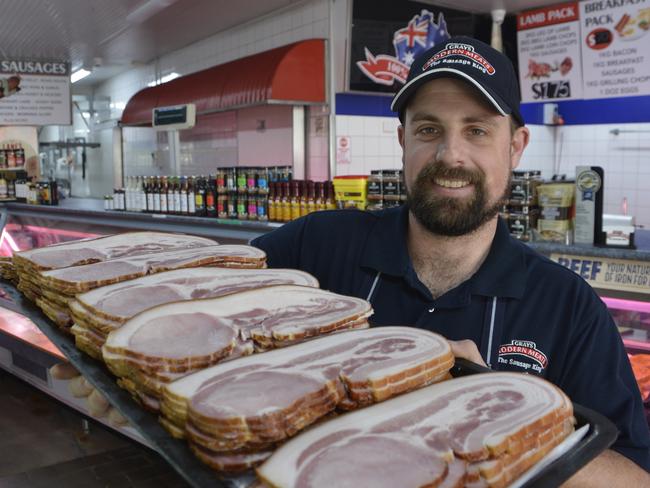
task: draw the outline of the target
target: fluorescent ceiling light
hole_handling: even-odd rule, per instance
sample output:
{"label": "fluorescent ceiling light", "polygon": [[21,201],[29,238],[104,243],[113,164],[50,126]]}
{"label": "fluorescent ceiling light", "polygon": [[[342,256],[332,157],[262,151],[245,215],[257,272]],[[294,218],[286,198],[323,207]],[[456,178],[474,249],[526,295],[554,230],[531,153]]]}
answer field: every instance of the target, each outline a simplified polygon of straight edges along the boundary
{"label": "fluorescent ceiling light", "polygon": [[153,81],[147,84],[147,86],[152,87],[157,85],[158,84],[162,84],[177,78],[181,75],[177,74],[179,73],[173,72],[164,76],[158,81]]}
{"label": "fluorescent ceiling light", "polygon": [[131,24],[141,24],[161,11],[174,4],[177,0],[147,0],[132,11],[126,16],[126,21]]}
{"label": "fluorescent ceiling light", "polygon": [[90,75],[91,71],[86,70],[82,68],[72,73],[70,79],[71,79],[71,83],[74,83]]}

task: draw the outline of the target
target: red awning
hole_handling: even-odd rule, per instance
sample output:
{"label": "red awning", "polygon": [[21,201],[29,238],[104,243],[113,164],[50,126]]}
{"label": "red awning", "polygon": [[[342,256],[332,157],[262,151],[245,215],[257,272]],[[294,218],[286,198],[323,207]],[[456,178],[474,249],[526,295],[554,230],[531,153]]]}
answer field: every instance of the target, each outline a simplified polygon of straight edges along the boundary
{"label": "red awning", "polygon": [[123,112],[121,121],[122,125],[151,125],[152,108],[191,103],[195,103],[197,115],[264,103],[282,102],[311,103],[325,103],[325,56],[324,39],[314,39],[299,42],[233,61],[181,77],[160,85],[141,90],[130,99]]}

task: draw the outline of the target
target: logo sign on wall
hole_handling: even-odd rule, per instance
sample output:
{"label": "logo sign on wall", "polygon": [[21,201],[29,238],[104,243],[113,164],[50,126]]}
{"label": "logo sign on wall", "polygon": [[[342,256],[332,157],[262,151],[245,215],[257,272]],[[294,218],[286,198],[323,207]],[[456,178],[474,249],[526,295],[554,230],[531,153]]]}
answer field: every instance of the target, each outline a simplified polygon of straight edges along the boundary
{"label": "logo sign on wall", "polygon": [[405,81],[412,62],[418,55],[436,44],[446,41],[452,34],[474,36],[479,31],[484,32],[485,20],[482,16],[449,8],[438,7],[432,8],[431,4],[411,0],[407,2],[391,0],[354,0],[348,76],[349,80],[349,90],[354,91],[396,93],[401,88]]}
{"label": "logo sign on wall", "polygon": [[599,1],[584,1],[580,3],[580,14],[582,29],[582,50],[584,89],[584,98],[602,98],[646,95],[650,94],[650,32],[650,0],[620,1]]}
{"label": "logo sign on wall", "polygon": [[433,13],[423,9],[420,14],[413,17],[406,26],[396,30],[393,35],[394,56],[385,54],[373,55],[368,48],[364,46],[366,59],[356,63],[360,70],[375,83],[391,86],[397,81],[403,85],[406,81],[411,63],[421,53],[438,43],[446,40],[450,37],[443,13],[439,14],[437,23],[435,22]]}
{"label": "logo sign on wall", "polygon": [[521,93],[523,102],[582,98],[582,76],[580,64],[580,54],[581,46],[578,2],[570,2],[524,12],[517,15],[517,39]]}
{"label": "logo sign on wall", "polygon": [[70,72],[68,63],[57,61],[31,61],[0,58],[0,125],[8,125],[12,126],[25,125],[35,126],[46,125],[71,125],[71,119]]}

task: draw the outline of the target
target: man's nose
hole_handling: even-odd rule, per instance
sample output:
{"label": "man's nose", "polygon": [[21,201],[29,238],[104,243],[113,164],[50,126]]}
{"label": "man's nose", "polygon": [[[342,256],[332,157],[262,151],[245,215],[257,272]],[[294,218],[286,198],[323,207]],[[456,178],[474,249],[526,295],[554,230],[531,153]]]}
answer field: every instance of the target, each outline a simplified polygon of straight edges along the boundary
{"label": "man's nose", "polygon": [[467,144],[461,134],[451,132],[447,132],[437,146],[436,151],[435,160],[450,166],[456,166],[465,164],[467,162],[468,150]]}

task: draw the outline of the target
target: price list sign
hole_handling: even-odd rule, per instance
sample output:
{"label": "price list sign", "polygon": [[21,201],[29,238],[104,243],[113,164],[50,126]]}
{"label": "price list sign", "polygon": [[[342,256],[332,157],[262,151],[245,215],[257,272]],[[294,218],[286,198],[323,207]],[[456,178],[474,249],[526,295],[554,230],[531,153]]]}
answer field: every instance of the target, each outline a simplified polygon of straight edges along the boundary
{"label": "price list sign", "polygon": [[28,125],[32,126],[51,125],[71,125],[71,118],[70,72],[68,63],[57,61],[31,61],[0,58],[0,125]]}
{"label": "price list sign", "polygon": [[580,20],[581,24],[584,92],[584,98],[605,98],[627,96],[638,96],[650,94],[650,52],[647,48],[650,44],[650,0],[598,0],[580,2]]}
{"label": "price list sign", "polygon": [[524,12],[517,15],[517,29],[520,81],[523,102],[576,99],[582,98],[582,76],[580,64],[580,30],[578,2],[570,2]]}

